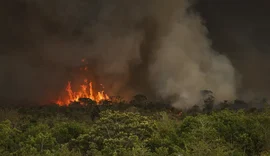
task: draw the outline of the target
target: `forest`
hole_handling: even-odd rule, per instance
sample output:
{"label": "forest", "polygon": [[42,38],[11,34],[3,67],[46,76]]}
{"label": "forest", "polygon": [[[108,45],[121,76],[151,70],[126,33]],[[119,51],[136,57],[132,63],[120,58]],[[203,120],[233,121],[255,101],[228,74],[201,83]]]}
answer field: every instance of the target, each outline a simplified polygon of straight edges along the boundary
{"label": "forest", "polygon": [[252,104],[238,100],[231,102],[225,101],[219,104],[214,104],[214,100],[212,97],[206,98],[201,106],[195,105],[191,108],[183,110],[176,109],[172,107],[164,101],[156,102],[152,102],[143,95],[137,95],[129,102],[117,97],[109,101],[104,101],[100,104],[87,98],[81,99],[77,102],[72,103],[68,106],[59,106],[55,104],[40,106],[27,105],[7,106],[2,105],[0,111],[0,150],[1,156],[114,156],[225,156],[255,156],[257,155],[266,156],[270,155],[270,109],[265,100],[257,101],[262,104],[262,107],[253,107]]}

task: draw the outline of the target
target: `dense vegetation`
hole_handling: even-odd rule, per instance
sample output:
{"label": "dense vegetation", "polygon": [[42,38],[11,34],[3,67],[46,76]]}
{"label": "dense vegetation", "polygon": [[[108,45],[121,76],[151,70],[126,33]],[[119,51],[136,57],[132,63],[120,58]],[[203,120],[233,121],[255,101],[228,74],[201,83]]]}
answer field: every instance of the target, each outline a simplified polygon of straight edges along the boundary
{"label": "dense vegetation", "polygon": [[144,96],[138,95],[131,102],[127,103],[119,99],[112,102],[106,101],[101,105],[96,105],[95,102],[88,99],[81,99],[82,106],[76,102],[67,107],[60,107],[56,105],[38,106],[9,106],[1,107],[0,112],[0,153],[4,156],[14,155],[23,156],[80,156],[84,155],[95,156],[103,155],[108,156],[165,156],[169,155],[182,156],[217,156],[270,155],[270,110],[266,106],[261,109],[252,108],[244,109],[233,109],[243,103],[236,101],[231,104],[226,102],[214,107],[212,98],[205,99],[203,107],[195,106],[191,109],[182,111],[174,109],[165,104],[149,102]]}

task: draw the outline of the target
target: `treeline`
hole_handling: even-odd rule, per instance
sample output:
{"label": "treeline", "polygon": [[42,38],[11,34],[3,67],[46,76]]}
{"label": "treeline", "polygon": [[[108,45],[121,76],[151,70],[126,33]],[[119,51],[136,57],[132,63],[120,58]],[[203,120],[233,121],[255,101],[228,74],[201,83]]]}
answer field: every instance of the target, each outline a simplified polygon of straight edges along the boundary
{"label": "treeline", "polygon": [[[267,104],[261,108],[246,107],[246,109],[237,109],[233,106],[243,102],[239,101],[229,102],[225,101],[218,105],[214,105],[214,99],[210,96],[205,98],[202,105],[196,105],[190,109],[186,110],[177,110],[165,102],[150,102],[144,95],[136,95],[133,100],[127,103],[120,98],[116,98],[112,101],[104,101],[102,105],[98,105],[89,99],[80,99],[80,103],[73,103],[68,107],[60,107],[54,104],[43,106],[18,106],[2,107],[0,110],[0,155],[7,156],[90,156],[155,156],[183,155],[181,156],[231,156],[229,155],[237,156],[270,155],[270,110]],[[261,103],[267,102],[262,99]]]}

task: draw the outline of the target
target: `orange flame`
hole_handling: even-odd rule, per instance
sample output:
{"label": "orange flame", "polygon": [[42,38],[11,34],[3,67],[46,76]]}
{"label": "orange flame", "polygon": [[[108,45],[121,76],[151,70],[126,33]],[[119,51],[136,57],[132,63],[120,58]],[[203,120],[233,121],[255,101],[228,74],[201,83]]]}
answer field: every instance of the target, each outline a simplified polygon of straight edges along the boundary
{"label": "orange flame", "polygon": [[105,100],[109,100],[111,98],[106,94],[105,94],[103,90],[99,92],[98,91],[95,96],[94,94],[95,94],[93,90],[92,82],[89,82],[89,84],[87,79],[85,79],[83,84],[79,87],[81,87],[79,91],[75,92],[72,90],[71,85],[71,81],[69,81],[66,87],[66,91],[68,94],[68,96],[63,100],[60,96],[59,98],[55,103],[61,106],[68,105],[73,102],[79,102],[79,99],[82,98],[87,98],[97,102],[98,103],[101,101]]}
{"label": "orange flame", "polygon": [[85,79],[83,84],[80,86],[80,90],[76,92],[73,91],[71,85],[71,81],[69,81],[66,87],[66,91],[68,94],[68,96],[64,99],[66,100],[62,100],[61,96],[55,103],[61,106],[68,105],[73,102],[79,102],[79,99],[82,98],[88,98],[92,100],[97,102],[98,103],[101,101],[105,100],[109,100],[110,99],[108,95],[104,93],[104,91],[97,92],[95,96],[95,94],[93,90],[92,82],[89,82],[89,84],[87,79]]}
{"label": "orange flame", "polygon": [[[98,92],[94,92],[92,82],[88,81],[88,79],[84,79],[84,83],[80,85],[80,87],[79,91],[75,92],[72,90],[71,81],[69,81],[66,87],[66,89],[67,95],[63,98],[64,97],[59,97],[58,100],[55,101],[55,103],[61,106],[68,105],[73,102],[79,102],[79,99],[82,98],[87,98],[97,102],[98,103],[101,101],[106,100],[110,100],[110,97],[106,94],[104,92],[104,86],[101,84],[100,83],[102,90]],[[79,69],[82,71],[88,72],[88,67],[86,66],[84,66]],[[82,59],[81,62],[88,64],[87,60],[86,59]]]}

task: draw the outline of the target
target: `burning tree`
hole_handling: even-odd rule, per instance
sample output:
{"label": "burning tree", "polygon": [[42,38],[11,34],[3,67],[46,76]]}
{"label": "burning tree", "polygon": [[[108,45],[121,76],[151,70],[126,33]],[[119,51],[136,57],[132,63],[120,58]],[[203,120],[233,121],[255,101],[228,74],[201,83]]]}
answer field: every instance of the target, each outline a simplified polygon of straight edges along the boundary
{"label": "burning tree", "polygon": [[110,99],[108,95],[104,93],[103,89],[102,91],[95,92],[93,89],[92,82],[89,82],[89,84],[87,79],[85,79],[84,82],[84,84],[80,85],[80,90],[75,92],[72,89],[71,85],[71,81],[69,81],[66,87],[66,92],[68,96],[67,96],[63,98],[60,97],[55,103],[61,106],[66,105],[68,105],[73,102],[80,102],[80,99],[85,98],[86,98],[90,99],[99,103],[99,102],[104,100],[108,100]]}
{"label": "burning tree", "polygon": [[[79,100],[82,99],[89,99],[98,103],[105,100],[109,100],[110,98],[104,91],[104,86],[101,84],[100,83],[101,89],[100,91],[95,90],[93,86],[93,82],[91,81],[87,78],[85,78],[81,84],[78,86],[80,86],[78,90],[76,91],[73,90],[71,81],[68,81],[65,89],[65,93],[67,93],[63,96],[61,96],[54,102],[57,104],[61,106],[68,105],[71,103],[75,102],[79,102],[80,104],[84,104]],[[82,59],[81,62],[87,64],[79,68],[83,73],[88,72],[88,62],[84,59]]]}

